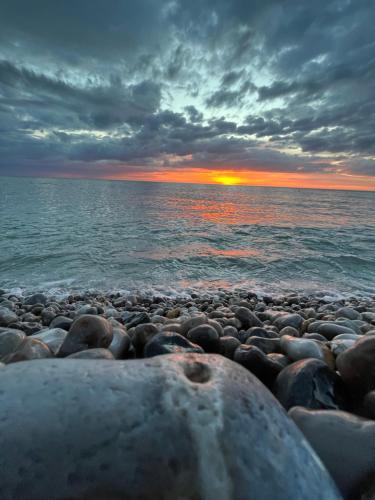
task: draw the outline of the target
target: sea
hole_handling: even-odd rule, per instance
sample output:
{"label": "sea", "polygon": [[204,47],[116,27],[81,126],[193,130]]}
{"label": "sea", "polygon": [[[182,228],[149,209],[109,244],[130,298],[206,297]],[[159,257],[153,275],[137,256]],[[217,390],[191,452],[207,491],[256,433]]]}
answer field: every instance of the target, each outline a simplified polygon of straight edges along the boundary
{"label": "sea", "polygon": [[256,187],[75,179],[0,177],[0,288],[20,294],[38,290],[55,295],[92,290],[174,296],[223,291],[246,290],[261,294],[280,295],[294,292],[331,297],[375,296],[375,192]]}

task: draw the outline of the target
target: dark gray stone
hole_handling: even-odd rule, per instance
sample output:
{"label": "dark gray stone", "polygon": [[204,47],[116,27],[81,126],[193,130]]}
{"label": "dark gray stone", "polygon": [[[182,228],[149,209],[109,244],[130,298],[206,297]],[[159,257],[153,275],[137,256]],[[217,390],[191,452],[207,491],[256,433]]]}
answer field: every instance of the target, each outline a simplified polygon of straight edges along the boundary
{"label": "dark gray stone", "polygon": [[185,355],[161,356],[146,360],[128,361],[54,359],[39,363],[27,362],[3,368],[0,379],[0,405],[2,417],[0,421],[0,471],[1,496],[4,500],[22,498],[30,500],[95,499],[110,499],[175,500],[179,498],[215,500],[267,500],[271,499],[340,500],[339,495],[332,480],[297,428],[290,420],[270,393],[247,371],[221,356]]}
{"label": "dark gray stone", "polygon": [[14,329],[11,329],[0,332],[0,358],[9,354],[17,350],[17,348],[21,345],[24,340],[26,336],[22,331]]}
{"label": "dark gray stone", "polygon": [[6,327],[13,323],[17,322],[18,318],[17,314],[13,311],[6,307],[1,307],[0,305],[0,326],[2,326]]}
{"label": "dark gray stone", "polygon": [[110,345],[109,345],[108,349],[113,355],[115,359],[125,359],[129,350],[131,343],[130,337],[127,332],[117,327],[113,327],[113,338]]}
{"label": "dark gray stone", "polygon": [[304,319],[301,315],[297,314],[287,314],[277,317],[273,323],[279,330],[280,331],[284,328],[288,326],[290,326],[294,328],[299,331],[300,331],[301,327],[303,323]]}
{"label": "dark gray stone", "polygon": [[168,354],[189,353],[204,353],[203,349],[198,345],[191,342],[183,336],[177,333],[171,332],[164,332],[162,333],[158,333],[149,340],[145,346],[144,351],[144,357],[151,357]]}
{"label": "dark gray stone", "polygon": [[344,406],[344,393],[342,383],[334,371],[329,368],[325,362],[317,359],[304,359],[293,363],[283,369],[278,376],[275,383],[274,393],[280,402],[287,410],[294,406],[302,406],[313,409],[342,409]]}
{"label": "dark gray stone", "polygon": [[51,327],[49,328],[58,328],[63,329],[67,331],[69,330],[71,325],[74,321],[72,319],[65,316],[56,316],[51,322],[49,326]]}
{"label": "dark gray stone", "polygon": [[241,341],[236,338],[231,336],[224,336],[220,338],[220,344],[221,348],[220,353],[224,356],[230,359],[233,359],[235,350],[241,345]]}
{"label": "dark gray stone", "polygon": [[25,298],[24,303],[26,305],[33,305],[40,304],[44,305],[46,304],[48,299],[47,296],[42,293],[36,293]]}
{"label": "dark gray stone", "polygon": [[148,313],[144,312],[130,312],[126,311],[123,315],[122,318],[128,329],[144,323],[150,323],[151,319]]}
{"label": "dark gray stone", "polygon": [[268,338],[256,337],[249,337],[246,342],[247,345],[252,345],[260,349],[266,354],[275,353],[281,353],[280,339],[276,338],[271,338],[273,339]]}
{"label": "dark gray stone", "polygon": [[136,352],[139,357],[143,356],[144,347],[150,339],[160,332],[159,327],[152,323],[143,323],[145,324],[140,324],[136,326],[134,332],[131,337],[132,342],[135,348]]}
{"label": "dark gray stone", "polygon": [[261,321],[260,320],[252,311],[245,307],[238,307],[235,311],[235,317],[240,321],[243,328],[246,329],[256,326],[261,327],[263,326]]}
{"label": "dark gray stone", "polygon": [[111,323],[103,317],[92,315],[82,315],[74,320],[64,341],[57,355],[61,357],[67,356],[76,352],[92,348],[104,347],[105,348],[109,346],[113,337],[113,328]]}
{"label": "dark gray stone", "polygon": [[100,359],[113,360],[115,359],[113,355],[108,349],[102,348],[95,348],[86,350],[83,351],[77,352],[68,356],[68,359]]}
{"label": "dark gray stone", "polygon": [[34,339],[30,337],[26,337],[23,341],[18,347],[15,351],[3,357],[1,360],[3,363],[8,364],[23,361],[34,360],[48,358],[52,357],[53,355],[48,346],[38,339]]}
{"label": "dark gray stone", "polygon": [[375,422],[363,419],[346,412],[330,410],[318,410],[314,411],[296,407],[289,411],[291,417],[304,434],[323,462],[339,487],[345,499],[352,500],[361,498],[361,492],[367,487],[369,479],[375,477]]}
{"label": "dark gray stone", "polygon": [[375,389],[375,336],[364,336],[351,347],[346,350],[337,357],[336,362],[337,368],[344,382],[351,390],[357,394],[364,394]]}
{"label": "dark gray stone", "polygon": [[234,361],[238,363],[250,371],[268,387],[272,387],[275,380],[280,371],[282,370],[283,366],[268,357],[263,351],[256,347],[251,345],[241,344],[234,353]]}
{"label": "dark gray stone", "polygon": [[220,353],[220,338],[218,333],[216,329],[210,325],[206,324],[201,325],[197,326],[188,331],[187,336],[188,339],[195,344],[197,344],[203,348],[205,352],[210,353]]}

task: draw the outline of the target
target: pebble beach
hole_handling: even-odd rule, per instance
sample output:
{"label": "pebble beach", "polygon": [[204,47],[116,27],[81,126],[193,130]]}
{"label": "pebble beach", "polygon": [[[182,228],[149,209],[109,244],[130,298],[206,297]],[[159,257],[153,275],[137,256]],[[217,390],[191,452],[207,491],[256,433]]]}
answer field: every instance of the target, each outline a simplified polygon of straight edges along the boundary
{"label": "pebble beach", "polygon": [[18,435],[11,453],[2,453],[1,466],[2,498],[157,498],[190,498],[268,498],[277,489],[277,498],[370,499],[375,495],[375,301],[370,297],[354,297],[333,301],[318,295],[263,296],[248,291],[193,294],[183,297],[143,296],[139,294],[84,292],[59,297],[38,293],[23,296],[0,290],[0,352],[2,372],[0,379],[0,443],[5,450],[12,436]]}

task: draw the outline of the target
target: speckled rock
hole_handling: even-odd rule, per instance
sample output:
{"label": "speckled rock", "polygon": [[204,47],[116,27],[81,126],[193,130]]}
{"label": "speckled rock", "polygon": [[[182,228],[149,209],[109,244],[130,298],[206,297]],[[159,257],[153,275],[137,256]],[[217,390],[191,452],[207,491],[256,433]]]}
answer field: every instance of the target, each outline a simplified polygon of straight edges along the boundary
{"label": "speckled rock", "polygon": [[185,355],[161,356],[146,360],[128,361],[55,359],[8,366],[2,370],[0,381],[0,405],[2,413],[0,424],[0,447],[7,452],[0,455],[0,473],[1,495],[4,500],[22,498],[30,500],[78,498],[87,499],[130,499],[155,500],[174,500],[178,498],[214,500],[268,500],[277,494],[278,500],[304,499],[315,500],[324,492],[324,500],[339,500],[339,495],[332,480],[297,428],[292,423],[271,394],[247,371],[221,356]]}
{"label": "speckled rock", "polygon": [[82,315],[74,320],[64,341],[58,353],[59,358],[90,348],[104,347],[105,348],[109,346],[113,337],[113,328],[111,323],[103,317],[92,315]]}
{"label": "speckled rock", "polygon": [[367,489],[369,479],[375,477],[375,422],[363,419],[346,412],[330,410],[311,411],[297,406],[289,411],[291,417],[302,431],[325,465],[335,480],[345,498],[349,500],[360,499],[363,489]]}
{"label": "speckled rock", "polygon": [[344,404],[343,389],[342,383],[336,373],[328,367],[326,363],[317,359],[304,359],[293,363],[288,366],[281,371],[276,380],[274,388],[274,393],[282,405],[287,409],[296,406],[302,406],[313,409],[342,409]]}

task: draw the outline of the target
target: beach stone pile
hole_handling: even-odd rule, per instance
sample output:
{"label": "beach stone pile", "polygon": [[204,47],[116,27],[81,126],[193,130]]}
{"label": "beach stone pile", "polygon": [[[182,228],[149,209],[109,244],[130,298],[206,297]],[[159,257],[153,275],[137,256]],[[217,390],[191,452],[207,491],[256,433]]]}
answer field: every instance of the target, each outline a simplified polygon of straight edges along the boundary
{"label": "beach stone pile", "polygon": [[375,498],[375,301],[367,298],[351,298],[333,301],[322,296],[303,296],[292,294],[282,297],[259,296],[244,290],[175,298],[86,292],[57,299],[42,293],[21,297],[0,290],[0,439],[6,452],[0,460],[0,487],[3,498],[127,498],[196,499],[337,498],[369,500]]}

